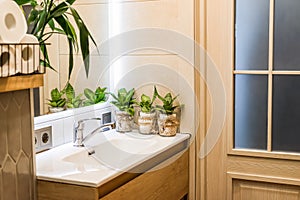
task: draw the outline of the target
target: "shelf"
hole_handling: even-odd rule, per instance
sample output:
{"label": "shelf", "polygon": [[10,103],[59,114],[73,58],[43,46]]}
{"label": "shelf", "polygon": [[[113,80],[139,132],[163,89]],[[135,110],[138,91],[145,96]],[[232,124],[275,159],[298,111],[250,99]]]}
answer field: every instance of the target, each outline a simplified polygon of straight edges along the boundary
{"label": "shelf", "polygon": [[33,75],[15,76],[3,78],[0,78],[0,93],[12,91],[27,89],[31,88],[35,88],[43,86],[43,74],[37,74]]}

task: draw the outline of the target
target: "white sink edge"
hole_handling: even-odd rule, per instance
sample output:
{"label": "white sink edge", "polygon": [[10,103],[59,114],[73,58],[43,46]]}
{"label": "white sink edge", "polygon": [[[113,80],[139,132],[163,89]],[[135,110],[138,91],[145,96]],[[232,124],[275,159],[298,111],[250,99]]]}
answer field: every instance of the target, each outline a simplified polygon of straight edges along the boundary
{"label": "white sink edge", "polygon": [[[63,159],[69,156],[79,152],[86,151],[86,149],[84,148],[73,147],[72,143],[68,143],[54,148],[46,152],[41,153],[36,155],[36,159],[37,161],[36,166],[37,180],[43,180],[64,183],[80,185],[85,186],[98,187],[116,177],[125,171],[139,165],[145,161],[154,157],[165,151],[170,148],[188,139],[190,135],[184,134],[178,134],[170,139],[163,139],[163,137],[155,136],[156,140],[173,140],[172,143],[161,147],[162,148],[158,150],[151,154],[147,154],[139,160],[129,165],[124,169],[120,170],[112,169],[106,166],[101,165],[101,169],[95,169],[91,168],[90,171],[86,171],[82,173],[77,169],[78,165],[73,164],[64,162]],[[84,162],[81,167],[85,168]],[[60,152],[64,152],[63,154]]]}

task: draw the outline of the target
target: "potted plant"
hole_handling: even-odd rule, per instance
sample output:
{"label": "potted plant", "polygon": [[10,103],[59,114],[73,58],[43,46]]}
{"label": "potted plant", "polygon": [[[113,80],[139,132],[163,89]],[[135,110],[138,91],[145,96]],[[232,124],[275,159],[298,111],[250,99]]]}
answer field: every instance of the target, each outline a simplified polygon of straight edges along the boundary
{"label": "potted plant", "polygon": [[136,103],[133,97],[133,96],[135,92],[134,88],[128,91],[124,88],[122,88],[118,90],[118,94],[116,95],[110,92],[111,96],[115,99],[115,101],[111,101],[111,105],[112,104],[119,109],[115,112],[116,119],[116,131],[121,132],[128,132],[132,131],[133,119],[134,113],[134,109],[133,105]]}
{"label": "potted plant", "polygon": [[59,112],[64,110],[64,107],[66,103],[66,99],[61,97],[63,96],[63,92],[61,92],[56,88],[51,91],[51,99],[47,100],[49,101],[48,104],[50,107],[49,106],[49,111],[50,113],[54,113]]}
{"label": "potted plant", "polygon": [[153,104],[155,100],[156,97],[155,92],[152,97],[152,99],[148,96],[144,94],[142,94],[141,99],[141,101],[136,103],[141,109],[140,113],[139,114],[138,122],[139,128],[139,132],[142,134],[148,134],[155,133],[156,117],[156,113]]}
{"label": "potted plant", "polygon": [[[46,41],[54,34],[65,35],[68,41],[69,53],[69,71],[68,78],[70,78],[74,63],[73,55],[74,51],[81,50],[82,59],[85,67],[86,75],[88,75],[89,69],[90,53],[89,40],[91,39],[95,46],[97,46],[95,41],[76,9],[72,6],[76,0],[63,0],[59,1],[55,0],[43,0],[39,1],[35,0],[14,0],[18,5],[23,6],[29,8],[29,13],[26,17],[29,28],[29,32],[37,37],[38,41],[39,41],[41,50],[45,59],[46,60],[41,60],[41,64],[48,67],[52,68],[50,62],[46,45]],[[75,23],[75,27],[71,22],[70,18],[73,18]]]}
{"label": "potted plant", "polygon": [[179,120],[178,120],[176,115],[175,110],[178,106],[173,104],[175,103],[174,102],[178,96],[172,97],[172,93],[168,93],[163,97],[158,93],[156,87],[154,92],[156,96],[162,101],[163,105],[157,105],[156,108],[160,113],[158,118],[159,134],[162,136],[175,136],[177,132],[177,130],[179,126]]}
{"label": "potted plant", "polygon": [[87,99],[83,103],[84,106],[94,105],[95,104],[102,103],[107,101],[107,92],[105,92],[107,88],[105,86],[104,88],[98,87],[94,92],[91,90],[87,88],[84,90],[84,94]]}
{"label": "potted plant", "polygon": [[68,82],[66,86],[62,92],[66,94],[66,107],[69,108],[78,108],[82,106],[83,99],[81,99],[82,95],[83,94],[78,94],[80,95],[76,96],[75,91],[72,85]]}

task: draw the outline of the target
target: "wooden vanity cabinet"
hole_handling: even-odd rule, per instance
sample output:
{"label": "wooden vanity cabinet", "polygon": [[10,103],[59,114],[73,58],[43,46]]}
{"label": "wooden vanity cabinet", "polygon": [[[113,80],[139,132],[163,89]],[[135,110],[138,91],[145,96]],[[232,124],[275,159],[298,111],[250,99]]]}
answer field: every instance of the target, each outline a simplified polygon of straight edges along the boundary
{"label": "wooden vanity cabinet", "polygon": [[106,200],[135,200],[137,199],[142,200],[146,199],[149,200],[154,199],[169,200],[179,200],[187,197],[189,186],[188,187],[189,179],[189,170],[188,161],[189,155],[187,150],[186,152],[176,159],[170,164],[162,168],[160,164],[149,172],[141,174],[125,173],[119,176],[107,183],[97,188],[76,185],[61,183],[39,180],[37,184],[38,194],[38,200],[99,200],[97,199]]}
{"label": "wooden vanity cabinet", "polygon": [[0,199],[3,200],[26,199],[31,200],[35,199],[35,187],[34,189],[35,181],[33,139],[33,103],[32,88],[42,87],[43,83],[43,74],[38,74],[36,75],[16,76],[12,77],[0,78]]}

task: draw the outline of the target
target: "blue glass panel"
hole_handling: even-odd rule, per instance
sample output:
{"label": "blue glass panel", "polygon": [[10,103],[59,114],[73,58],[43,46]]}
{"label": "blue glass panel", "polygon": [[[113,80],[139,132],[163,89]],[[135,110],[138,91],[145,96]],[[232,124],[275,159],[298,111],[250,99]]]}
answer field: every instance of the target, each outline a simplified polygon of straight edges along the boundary
{"label": "blue glass panel", "polygon": [[267,117],[268,83],[268,76],[264,75],[236,75],[235,80],[235,141],[235,148],[245,148],[267,150]]}
{"label": "blue glass panel", "polygon": [[274,70],[300,70],[300,58],[299,54],[300,50],[300,25],[299,21],[300,17],[300,0],[275,0],[275,10],[274,33]]}
{"label": "blue glass panel", "polygon": [[235,65],[237,70],[264,70],[268,69],[268,62],[269,40],[269,0],[236,0],[236,12],[235,53]]}
{"label": "blue glass panel", "polygon": [[278,75],[274,77],[273,102],[273,139],[272,137],[273,149],[275,151],[281,151],[300,152],[300,88],[300,76],[292,75]]}

